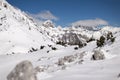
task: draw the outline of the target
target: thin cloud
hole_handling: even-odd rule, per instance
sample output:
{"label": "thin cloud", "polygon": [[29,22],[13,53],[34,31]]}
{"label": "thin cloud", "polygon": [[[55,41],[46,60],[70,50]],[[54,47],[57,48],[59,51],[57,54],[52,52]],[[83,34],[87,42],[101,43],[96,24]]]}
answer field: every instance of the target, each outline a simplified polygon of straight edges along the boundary
{"label": "thin cloud", "polygon": [[74,26],[79,26],[77,25],[86,26],[95,26],[104,25],[108,25],[108,22],[102,19],[96,18],[97,19],[93,19],[83,20],[77,21],[71,24]]}
{"label": "thin cloud", "polygon": [[45,20],[58,20],[58,17],[57,17],[50,12],[49,10],[44,10],[46,11],[42,11],[36,14],[28,14],[31,16],[36,19]]}

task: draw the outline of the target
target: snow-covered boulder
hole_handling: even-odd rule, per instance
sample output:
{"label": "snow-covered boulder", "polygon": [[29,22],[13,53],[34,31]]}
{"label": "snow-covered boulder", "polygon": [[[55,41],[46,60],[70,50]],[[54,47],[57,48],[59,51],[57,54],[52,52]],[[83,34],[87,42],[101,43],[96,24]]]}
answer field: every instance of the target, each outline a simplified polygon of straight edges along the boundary
{"label": "snow-covered boulder", "polygon": [[91,59],[94,60],[101,60],[105,59],[105,57],[102,51],[100,50],[94,50],[93,52],[95,53],[93,54]]}
{"label": "snow-covered boulder", "polygon": [[33,66],[31,62],[29,61],[23,61],[18,64],[16,66],[9,74],[7,77],[7,80],[37,80],[36,74],[35,73],[35,69],[34,71]]}

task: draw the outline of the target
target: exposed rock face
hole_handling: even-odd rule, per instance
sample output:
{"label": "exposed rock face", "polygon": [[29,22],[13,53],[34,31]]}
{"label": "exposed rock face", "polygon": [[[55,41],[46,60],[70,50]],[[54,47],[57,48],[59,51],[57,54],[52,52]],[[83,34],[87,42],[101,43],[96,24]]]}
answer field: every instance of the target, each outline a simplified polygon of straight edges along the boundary
{"label": "exposed rock face", "polygon": [[7,80],[37,80],[37,78],[34,70],[33,67],[32,63],[28,61],[23,61],[18,64],[16,66],[7,77]]}
{"label": "exposed rock face", "polygon": [[91,59],[94,60],[101,60],[105,59],[105,57],[102,51],[98,50],[94,50],[94,54],[93,54]]}
{"label": "exposed rock face", "polygon": [[63,34],[62,39],[61,37],[60,42],[62,42],[69,45],[79,45],[79,47],[82,47],[86,45],[86,42],[85,37],[84,39],[82,35],[70,32],[71,33],[67,33]]}

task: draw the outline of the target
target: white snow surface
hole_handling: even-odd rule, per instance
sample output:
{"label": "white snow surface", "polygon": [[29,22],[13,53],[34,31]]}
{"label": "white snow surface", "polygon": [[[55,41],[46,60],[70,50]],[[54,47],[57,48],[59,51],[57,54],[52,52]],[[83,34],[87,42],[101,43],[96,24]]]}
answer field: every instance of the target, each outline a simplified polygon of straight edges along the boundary
{"label": "white snow surface", "polygon": [[[67,80],[82,80],[80,79],[87,80],[119,80],[119,78],[117,77],[120,72],[119,70],[120,64],[120,55],[119,51],[120,51],[119,47],[120,43],[119,44],[120,38],[120,33],[116,33],[115,36],[116,36],[116,40],[113,44],[107,45],[106,45],[100,49],[104,52],[104,54],[106,59],[104,60],[93,61],[92,62],[91,57],[93,53],[93,50],[96,49],[96,42],[94,41],[87,44],[88,45],[84,47],[77,50],[74,50],[74,47],[76,46],[72,46],[64,47],[56,45],[51,45],[57,48],[57,50],[53,50],[49,47],[46,46],[46,48],[42,50],[37,51],[37,52],[22,54],[2,55],[0,55],[0,64],[1,62],[0,71],[0,80],[6,80],[6,77],[10,72],[16,65],[18,63],[24,60],[28,60],[32,62],[34,66],[35,67],[40,66],[38,67],[42,67],[46,69],[44,72],[38,72],[37,76],[38,78],[38,80]],[[82,54],[83,52],[84,54],[83,59],[82,57],[83,62],[79,64],[77,62],[82,59],[80,59],[76,58],[73,62],[69,63],[66,62],[65,65],[66,65],[66,69],[63,69],[55,63],[59,61],[59,59],[64,57],[65,56],[73,55],[78,54]],[[49,53],[46,52],[49,50]]]}
{"label": "white snow surface", "polygon": [[[4,7],[4,4],[0,5],[0,19],[0,48],[0,76],[0,80],[7,80],[7,76],[14,68],[18,63],[24,60],[27,60],[31,61],[34,67],[38,67],[46,69],[42,72],[38,72],[37,75],[38,80],[120,80],[120,77],[117,76],[120,74],[120,28],[110,27],[109,26],[105,27],[100,30],[96,31],[92,31],[86,30],[82,28],[68,27],[70,28],[62,28],[59,26],[58,28],[54,27],[51,27],[37,26],[35,22],[23,12],[18,9],[16,9],[4,0],[0,0],[3,3],[7,4],[7,7]],[[53,41],[57,41],[59,37],[66,32],[68,32],[72,31],[77,34],[81,33],[79,34],[85,35],[88,37],[93,37],[98,40],[100,36],[103,35],[109,31],[111,31],[115,37],[115,42],[110,44],[106,44],[106,45],[100,48],[97,48],[96,43],[96,41],[89,42],[85,47],[80,48],[77,50],[73,49],[78,46],[71,46],[67,45],[67,47],[54,44],[55,43],[50,40],[52,39]],[[91,58],[95,49],[100,49],[103,53],[105,55],[105,59],[103,60],[99,60],[95,61],[91,60]],[[66,56],[73,56],[75,57],[73,61],[71,62],[63,62],[66,64],[63,66],[58,66],[57,63],[60,59],[64,58]],[[38,51],[34,52],[27,52],[33,47],[38,49]],[[56,50],[52,50],[52,48],[48,45],[52,45],[52,47],[56,47],[58,49]],[[46,46],[42,49],[39,49],[41,45]],[[19,53],[24,53],[22,54],[17,54]],[[14,54],[10,54],[13,53],[14,51]]]}

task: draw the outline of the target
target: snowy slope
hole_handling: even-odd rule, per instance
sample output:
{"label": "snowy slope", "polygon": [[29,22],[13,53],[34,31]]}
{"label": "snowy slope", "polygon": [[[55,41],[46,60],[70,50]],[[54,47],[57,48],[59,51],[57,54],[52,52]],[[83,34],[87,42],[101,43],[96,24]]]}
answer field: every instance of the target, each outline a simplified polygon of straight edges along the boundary
{"label": "snowy slope", "polygon": [[[72,80],[81,80],[79,79],[87,80],[91,79],[92,80],[119,80],[118,75],[120,73],[119,68],[120,64],[119,59],[120,61],[120,55],[119,51],[120,51],[119,47],[120,43],[120,32],[117,30],[116,34],[113,35],[117,38],[113,44],[108,44],[101,48],[101,49],[104,53],[105,57],[105,60],[96,61],[92,61],[91,58],[94,49],[96,49],[96,41],[93,41],[87,44],[87,46],[80,48],[77,50],[74,49],[75,46],[61,47],[63,46],[56,45],[52,46],[57,48],[57,50],[52,50],[51,47],[46,46],[46,48],[38,51],[36,52],[25,54],[19,54],[5,55],[1,55],[0,58],[0,64],[1,62],[0,71],[0,80],[6,80],[6,77],[15,66],[18,63],[24,60],[28,60],[32,62],[35,68],[37,66],[44,69],[44,72],[38,72],[37,76],[38,78],[38,80],[62,80],[60,79],[67,80],[65,79]],[[65,66],[58,66],[57,63],[60,59],[65,57],[66,56],[71,56],[71,55],[75,57],[73,61],[71,62],[65,62]],[[49,50],[49,54],[48,52]],[[83,54],[83,58],[82,56]]]}
{"label": "snowy slope", "polygon": [[1,48],[0,50],[0,54],[10,54],[14,52],[15,53],[26,53],[32,48],[30,47],[38,48],[38,50],[41,45],[46,45],[50,43],[52,44],[52,43],[44,34],[43,35],[39,29],[38,31],[38,27],[34,21],[23,12],[18,9],[17,9],[13,7],[8,3],[4,0],[2,1],[0,1],[0,14],[1,12],[0,17],[0,44]]}
{"label": "snowy slope", "polygon": [[[50,77],[43,79],[41,80],[67,80],[65,79],[70,80],[82,80],[80,79],[85,80],[119,80],[120,78],[118,76],[120,72],[120,68],[119,70],[120,64],[120,52],[119,54],[120,48],[120,41],[119,43],[120,39],[120,32],[116,34],[116,41],[115,43],[111,45],[107,45],[101,48],[103,50],[106,57],[106,59],[104,60],[98,61],[94,61],[84,62],[83,64],[79,64],[73,65],[73,66],[66,69],[67,70],[59,71],[55,72],[49,75]],[[44,73],[42,74],[41,75],[41,76],[45,74]],[[109,52],[106,52],[107,51]]]}

